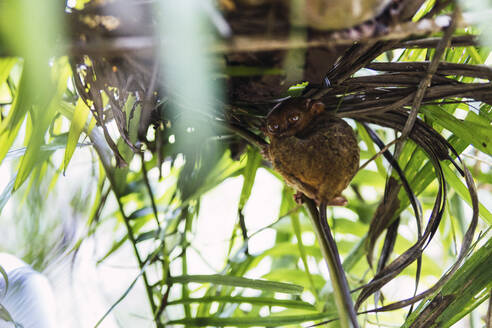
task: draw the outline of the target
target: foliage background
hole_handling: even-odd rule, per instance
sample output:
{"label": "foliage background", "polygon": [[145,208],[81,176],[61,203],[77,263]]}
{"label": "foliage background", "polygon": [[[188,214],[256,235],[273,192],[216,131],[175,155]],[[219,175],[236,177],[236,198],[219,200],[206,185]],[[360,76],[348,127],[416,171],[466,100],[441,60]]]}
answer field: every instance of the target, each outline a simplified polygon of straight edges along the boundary
{"label": "foliage background", "polygon": [[[0,158],[4,157],[1,167],[0,192],[1,225],[0,250],[14,253],[50,277],[58,297],[60,326],[92,327],[113,304],[118,304],[100,326],[109,327],[154,326],[153,314],[162,312],[159,318],[168,325],[176,324],[222,326],[292,326],[333,317],[334,305],[327,271],[305,209],[293,203],[292,192],[250,146],[236,161],[231,158],[230,150],[219,146],[212,136],[217,131],[200,131],[208,142],[205,147],[209,158],[200,163],[190,160],[196,150],[187,138],[188,126],[175,125],[164,134],[170,142],[161,170],[157,168],[158,156],[147,151],[141,156],[132,154],[120,139],[117,145],[130,164],[126,169],[103,165],[105,155],[95,151],[86,135],[98,131],[75,91],[66,57],[52,57],[52,45],[57,44],[61,20],[54,2],[39,5],[29,0],[2,4],[0,53],[12,49],[24,57],[0,57],[0,99],[2,115],[0,126]],[[481,206],[478,242],[460,274],[447,286],[449,294],[458,293],[466,303],[443,313],[444,327],[461,320],[462,327],[483,327],[491,288],[490,239],[489,227],[492,222],[492,179],[490,146],[477,145],[477,140],[492,140],[490,104],[476,102],[438,105],[421,115],[458,148],[476,180]],[[345,195],[349,200],[348,207],[329,209],[329,217],[351,286],[360,286],[373,275],[359,247],[361,239],[367,234],[370,220],[383,194],[389,165],[380,158],[358,173]],[[450,168],[444,168],[448,184],[447,208],[438,232],[424,254],[419,291],[431,287],[456,258],[460,241],[470,220],[471,213],[463,184]],[[200,49],[178,49],[168,50],[182,60],[171,66],[195,65],[171,82],[177,93],[188,95],[208,82],[201,78],[217,68],[200,61]],[[437,188],[436,180],[425,180],[417,174],[426,162],[410,142],[406,147],[407,153],[418,160],[401,163],[414,190],[418,190],[426,218],[432,208]],[[381,290],[386,303],[413,296],[415,268],[414,264]],[[490,65],[489,49],[480,45],[447,49],[444,57],[448,62]],[[413,212],[406,208],[402,213],[394,257],[410,247],[417,235]],[[411,324],[413,318],[405,319],[406,309],[392,312],[360,316],[366,327]],[[432,51],[423,49],[393,50],[394,61],[418,61],[428,59]],[[360,138],[362,161],[369,159],[376,151],[361,127],[351,121]],[[478,26],[459,29],[457,34],[479,34],[488,45],[487,19],[478,20]],[[200,102],[221,94],[221,85],[210,85],[193,101]],[[257,278],[303,286],[302,294],[292,285],[266,285],[237,277]],[[193,38],[201,26],[182,27],[180,38]],[[478,1],[467,8],[470,13],[491,8],[486,1]],[[392,130],[377,128],[386,143],[395,136]],[[469,280],[478,287],[466,294],[461,288]],[[184,122],[194,122],[194,112],[184,114]],[[458,76],[459,81],[472,82],[474,78]],[[155,307],[148,306],[149,291]],[[387,53],[376,60],[387,61]],[[180,21],[170,21],[171,26],[179,25]],[[365,307],[373,308],[370,298]],[[115,126],[110,132],[117,138]],[[190,298],[202,298],[189,304]],[[144,270],[148,281],[142,282]],[[163,34],[171,29],[163,26]]]}

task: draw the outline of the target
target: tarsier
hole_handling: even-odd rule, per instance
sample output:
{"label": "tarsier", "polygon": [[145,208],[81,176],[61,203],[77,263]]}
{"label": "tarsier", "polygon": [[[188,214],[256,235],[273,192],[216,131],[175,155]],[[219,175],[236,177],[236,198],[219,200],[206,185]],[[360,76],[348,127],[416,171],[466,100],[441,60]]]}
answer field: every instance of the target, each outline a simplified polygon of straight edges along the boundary
{"label": "tarsier", "polygon": [[325,106],[322,102],[305,98],[294,98],[281,103],[272,109],[267,117],[264,132],[270,139],[270,143],[263,152],[272,163],[275,170],[279,172],[287,183],[298,191],[295,199],[299,200],[299,192],[314,200],[320,205],[346,205],[346,199],[340,194],[348,185],[358,170],[359,164],[359,150],[357,140],[351,127],[343,120],[337,117],[331,112],[325,110]]}

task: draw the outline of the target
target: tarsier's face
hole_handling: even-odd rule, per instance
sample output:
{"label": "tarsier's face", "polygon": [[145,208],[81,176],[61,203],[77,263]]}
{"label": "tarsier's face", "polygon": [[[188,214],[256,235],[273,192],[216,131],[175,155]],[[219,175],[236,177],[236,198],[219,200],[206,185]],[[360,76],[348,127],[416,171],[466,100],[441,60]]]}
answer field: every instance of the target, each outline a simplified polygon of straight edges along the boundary
{"label": "tarsier's face", "polygon": [[313,118],[324,110],[324,105],[322,102],[304,98],[292,98],[294,99],[289,99],[275,106],[266,118],[265,133],[269,136],[283,137],[292,136],[303,130],[311,121]]}

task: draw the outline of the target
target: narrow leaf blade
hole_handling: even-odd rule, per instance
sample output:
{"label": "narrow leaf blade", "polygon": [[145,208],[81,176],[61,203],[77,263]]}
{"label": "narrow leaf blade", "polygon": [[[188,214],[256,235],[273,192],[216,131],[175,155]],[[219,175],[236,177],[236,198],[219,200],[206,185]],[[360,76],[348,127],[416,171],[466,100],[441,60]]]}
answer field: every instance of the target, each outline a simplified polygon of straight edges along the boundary
{"label": "narrow leaf blade", "polygon": [[82,132],[90,112],[89,108],[80,97],[77,102],[69,131],[68,137],[67,144],[64,157],[63,168],[64,172],[66,170],[76,148],[80,135]]}

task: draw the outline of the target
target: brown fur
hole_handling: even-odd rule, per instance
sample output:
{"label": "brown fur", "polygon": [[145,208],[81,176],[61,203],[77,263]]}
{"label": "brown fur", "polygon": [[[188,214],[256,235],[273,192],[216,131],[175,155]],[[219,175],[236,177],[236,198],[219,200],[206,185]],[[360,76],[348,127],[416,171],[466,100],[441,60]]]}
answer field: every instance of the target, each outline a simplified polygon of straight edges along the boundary
{"label": "brown fur", "polygon": [[[267,117],[267,125],[274,123],[280,126],[276,134],[266,128],[266,133],[270,138],[270,144],[268,148],[268,156],[272,162],[274,169],[280,173],[289,185],[320,203],[329,203],[343,191],[348,185],[357,171],[359,164],[359,150],[357,140],[351,127],[343,120],[336,117],[331,113],[320,110],[325,108],[320,102],[297,98],[297,99],[288,100],[275,108]],[[293,125],[289,125],[286,118],[294,112],[299,114],[299,120]]]}

